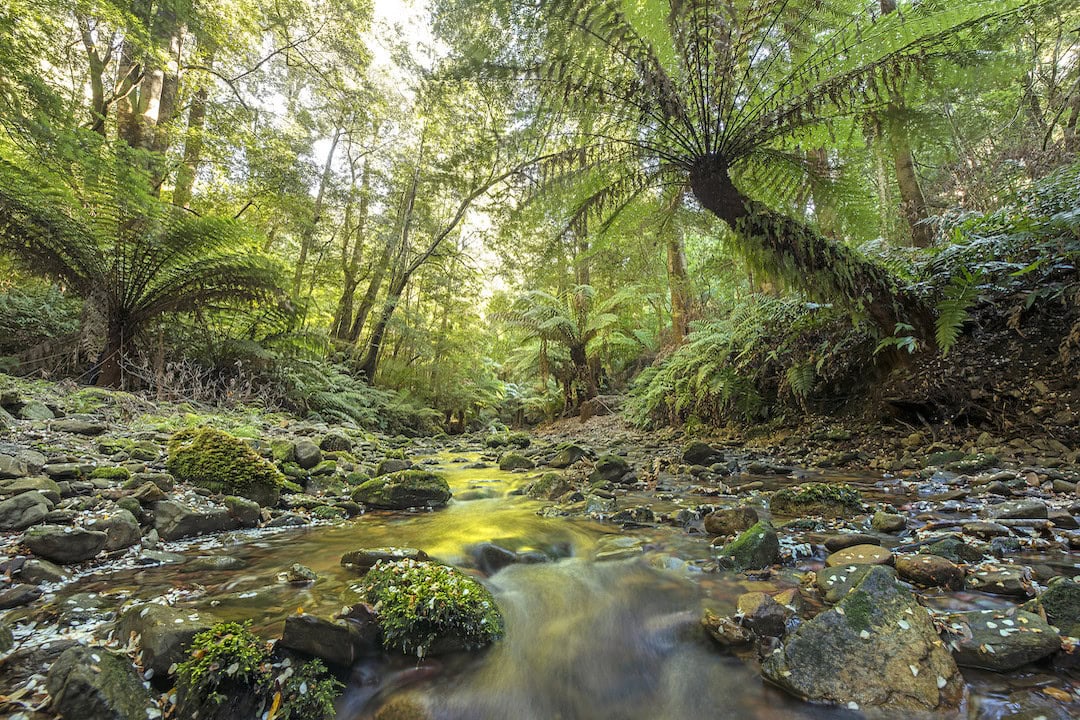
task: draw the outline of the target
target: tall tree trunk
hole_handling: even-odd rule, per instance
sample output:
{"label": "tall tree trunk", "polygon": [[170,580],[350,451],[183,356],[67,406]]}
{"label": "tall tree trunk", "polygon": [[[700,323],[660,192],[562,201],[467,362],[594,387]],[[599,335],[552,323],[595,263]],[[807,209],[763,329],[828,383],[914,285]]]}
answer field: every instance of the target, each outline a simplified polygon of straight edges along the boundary
{"label": "tall tree trunk", "polygon": [[690,174],[691,189],[702,206],[727,223],[738,237],[741,251],[771,277],[783,278],[813,298],[827,302],[838,301],[853,311],[865,313],[881,336],[892,336],[899,322],[907,322],[914,326],[926,342],[933,342],[932,314],[922,301],[900,286],[900,282],[885,269],[867,259],[846,245],[830,241],[808,225],[776,212],[742,195],[729,178],[726,161],[716,155],[701,158]]}
{"label": "tall tree trunk", "polygon": [[[926,221],[929,216],[927,204],[915,168],[915,162],[908,133],[902,119],[905,108],[904,98],[900,95],[894,94],[888,108],[890,121],[889,136],[895,167],[901,201],[901,211],[909,226],[913,245],[917,247],[927,247],[933,242],[933,230]],[[894,12],[897,7],[896,0],[880,0],[880,7],[883,15]]]}
{"label": "tall tree trunk", "polygon": [[[360,196],[355,227],[350,228],[350,223],[346,222],[345,244],[343,248],[343,265],[344,279],[342,291],[332,325],[334,338],[344,341],[349,340],[353,318],[353,310],[355,294],[360,280],[360,265],[362,260],[365,234],[370,200],[369,184],[370,180],[370,162],[365,162],[360,182]],[[354,238],[351,253],[346,252],[350,230]]]}
{"label": "tall tree trunk", "polygon": [[386,333],[391,319],[401,299],[402,293],[408,282],[409,274],[403,273],[393,280],[384,301],[382,310],[369,338],[364,355],[359,365],[359,371],[369,382],[373,382]]}
{"label": "tall tree trunk", "polygon": [[691,316],[691,287],[687,266],[682,234],[672,227],[668,232],[668,238],[666,243],[668,283],[671,301],[672,335],[672,344],[676,345],[681,343],[688,333]]}
{"label": "tall tree trunk", "polygon": [[110,309],[107,325],[106,341],[102,353],[96,385],[100,387],[119,388],[123,387],[124,373],[124,365],[130,357],[132,340],[129,329],[123,318],[118,316],[114,309]]}
{"label": "tall tree trunk", "polygon": [[103,77],[111,52],[111,48],[107,48],[104,59],[99,51],[94,36],[94,30],[87,16],[79,15],[78,20],[82,41],[87,54],[89,69],[89,77],[91,89],[90,129],[103,137],[106,135],[106,126],[108,111],[105,98]]}
{"label": "tall tree trunk", "polygon": [[331,143],[320,179],[311,220],[301,236],[300,248],[293,280],[293,297],[299,297],[300,293],[304,268],[319,223],[321,219],[326,189],[332,176],[332,166],[334,155],[343,131],[340,122],[334,132]]}
{"label": "tall tree trunk", "polygon": [[357,309],[346,339],[353,344],[357,343],[366,323],[367,318],[374,305],[390,264],[396,242],[394,236],[388,236],[383,248],[370,277],[367,289],[361,303]]}
{"label": "tall tree trunk", "polygon": [[[173,204],[183,208],[190,208],[194,182],[201,158],[204,141],[204,131],[209,89],[206,83],[202,82],[193,94],[188,114],[187,130],[182,163],[178,170],[173,193]],[[204,64],[208,67],[213,67],[213,50],[200,50]]]}

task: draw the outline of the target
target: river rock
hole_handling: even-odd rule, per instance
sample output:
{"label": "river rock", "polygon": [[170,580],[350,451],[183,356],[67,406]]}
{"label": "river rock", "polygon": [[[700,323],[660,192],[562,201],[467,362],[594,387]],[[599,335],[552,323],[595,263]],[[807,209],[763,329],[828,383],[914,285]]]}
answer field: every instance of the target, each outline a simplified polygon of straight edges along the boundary
{"label": "river rock", "polygon": [[106,425],[100,422],[81,418],[70,417],[53,421],[50,426],[52,430],[62,432],[87,436],[95,436],[103,434],[108,429]]}
{"label": "river rock", "polygon": [[971,535],[983,539],[988,539],[996,537],[1002,537],[1011,535],[1011,530],[1007,527],[999,523],[983,521],[973,521],[962,524],[962,530],[965,535]]}
{"label": "river rock", "polygon": [[365,572],[380,561],[392,562],[407,559],[421,561],[429,560],[429,556],[422,550],[408,547],[377,547],[361,549],[345,553],[341,558],[340,565],[350,569]]}
{"label": "river rock", "polygon": [[148,505],[165,499],[167,495],[156,483],[147,481],[137,488],[131,496],[142,505]]}
{"label": "river rock", "polygon": [[293,563],[285,573],[285,581],[291,584],[304,585],[314,582],[317,578],[317,574],[310,568],[299,563]]}
{"label": "river rock", "polygon": [[1047,589],[1037,598],[1037,604],[1045,614],[1048,622],[1059,629],[1061,634],[1074,637],[1080,637],[1080,584],[1074,580],[1062,577],[1051,580]]}
{"label": "river rock", "polygon": [[28,474],[28,468],[26,462],[19,458],[5,454],[0,454],[0,480],[24,477]]}
{"label": "river rock", "polygon": [[555,500],[573,489],[568,479],[562,473],[549,472],[544,474],[528,486],[526,493],[531,498],[538,499]]}
{"label": "river rock", "polygon": [[753,641],[753,635],[735,619],[718,615],[710,610],[706,609],[701,620],[702,625],[713,639],[719,644],[725,647],[746,645]]}
{"label": "river rock", "polygon": [[906,518],[900,514],[877,511],[871,519],[871,526],[875,531],[883,533],[897,533],[906,529]]}
{"label": "river rock", "polygon": [[574,464],[583,459],[592,455],[591,451],[578,445],[570,444],[562,447],[547,464],[551,467],[558,469],[564,469]]}
{"label": "river rock", "polygon": [[958,565],[943,557],[931,554],[921,553],[917,554],[897,556],[894,564],[901,578],[923,587],[942,587],[956,590],[962,588],[964,581],[964,569]]}
{"label": "river rock", "polygon": [[1034,594],[1031,578],[1031,572],[1027,567],[1011,566],[984,566],[970,572],[965,581],[965,587],[970,590],[977,590],[993,594],[1018,597],[1028,597]]}
{"label": "river rock", "polygon": [[353,447],[352,440],[341,432],[331,431],[324,435],[320,441],[319,446],[322,451],[329,452],[351,452]]}
{"label": "river rock", "polygon": [[352,496],[353,500],[374,508],[398,510],[416,507],[437,507],[445,505],[452,495],[448,483],[441,475],[423,470],[404,470],[371,479],[355,489]]}
{"label": "river rock", "polygon": [[1014,670],[1026,664],[1048,656],[1060,649],[1060,641],[1056,632],[1040,616],[1020,610],[1011,609],[1007,611],[984,610],[949,614],[943,618],[946,624],[945,636],[953,650],[954,657],[959,665],[1002,672]]}
{"label": "river rock", "polygon": [[143,666],[153,670],[153,678],[161,683],[168,683],[168,670],[172,664],[183,661],[194,636],[198,633],[210,628],[218,619],[191,609],[180,609],[156,603],[147,603],[127,609],[116,623],[113,635],[122,645],[128,643],[134,635],[141,653]]}
{"label": "river rock", "polygon": [[23,565],[19,573],[19,577],[26,582],[38,584],[60,582],[70,579],[71,573],[58,565],[42,558],[28,558]]}
{"label": "river rock", "polygon": [[923,552],[943,557],[955,563],[978,562],[983,560],[989,549],[984,545],[967,541],[959,535],[948,535],[920,549]]}
{"label": "river rock", "polygon": [[875,567],[868,571],[862,581],[836,606],[803,623],[782,647],[766,657],[762,665],[762,674],[772,682],[797,696],[815,702],[831,703],[866,711],[879,710],[897,714],[949,711],[958,708],[964,697],[965,685],[954,660],[939,639],[928,614],[909,592],[900,587],[888,569]]}
{"label": "river rock", "polygon": [[38,492],[52,503],[59,503],[62,497],[61,488],[58,483],[47,477],[24,477],[0,482],[0,496],[9,497],[28,492]]}
{"label": "river rock", "polygon": [[54,413],[48,406],[41,402],[36,400],[29,400],[23,404],[16,412],[17,416],[22,420],[37,421],[50,420],[55,417]]}
{"label": "river rock", "polygon": [[142,535],[139,523],[135,516],[128,510],[121,509],[106,518],[98,520],[90,525],[91,529],[104,531],[107,535],[105,547],[106,551],[113,551],[129,547],[137,543],[141,540]]}
{"label": "river rock", "polygon": [[851,547],[858,545],[880,545],[880,540],[875,536],[862,533],[841,533],[826,537],[823,542],[825,547],[828,552],[833,553]]}
{"label": "river rock", "polygon": [[718,561],[738,571],[768,567],[779,560],[779,542],[777,534],[772,525],[765,521],[760,521],[720,549]]}
{"label": "river rock", "polygon": [[377,627],[371,619],[366,622],[355,620],[330,620],[307,614],[295,614],[286,618],[282,635],[279,645],[325,660],[329,664],[346,668],[351,667],[360,657],[378,652]]}
{"label": "river rock", "polygon": [[0,622],[0,654],[6,653],[14,646],[14,639],[12,631],[4,624]]}
{"label": "river rock", "polygon": [[83,528],[54,525],[42,525],[27,530],[20,540],[37,556],[62,564],[78,563],[95,557],[105,546],[108,538],[105,532],[89,530]]}
{"label": "river rock", "polygon": [[719,535],[724,536],[735,535],[748,529],[758,522],[759,518],[757,511],[753,507],[747,506],[734,507],[717,510],[705,516],[703,522],[706,532],[712,535]]}
{"label": "river rock", "polygon": [[755,591],[740,595],[737,601],[737,613],[741,618],[742,625],[748,628],[756,634],[763,637],[783,637],[788,619],[793,616],[793,612],[779,603],[771,596],[763,592]]}
{"label": "river rock", "polygon": [[77,718],[81,720],[147,720],[147,711],[153,704],[149,692],[143,685],[127,656],[98,647],[77,646],[66,650],[50,668],[46,680],[46,685],[51,701],[51,709],[65,718]]}
{"label": "river rock", "polygon": [[626,460],[618,455],[606,454],[599,457],[594,464],[594,469],[589,478],[591,482],[596,483],[609,482],[618,483],[628,474],[630,469]]}
{"label": "river rock", "polygon": [[378,463],[374,472],[376,477],[406,470],[412,467],[412,462],[408,460],[395,458],[385,458]]}
{"label": "river rock", "polygon": [[832,567],[854,565],[883,565],[890,564],[893,556],[890,550],[876,545],[855,545],[831,554],[826,558],[825,563],[827,567]]}
{"label": "river rock", "polygon": [[501,456],[498,466],[501,471],[512,471],[520,469],[529,470],[535,468],[535,462],[517,452],[507,452]]}
{"label": "river rock", "polygon": [[0,531],[7,531],[22,530],[32,525],[42,522],[54,504],[36,490],[20,494],[0,502]]}
{"label": "river rock", "polygon": [[164,500],[152,504],[155,517],[154,526],[162,540],[166,541],[236,529],[241,525],[225,508],[196,509],[172,500]]}
{"label": "river rock", "polygon": [[993,519],[1046,519],[1048,515],[1047,505],[1042,501],[1031,499],[1021,499],[1008,501],[984,508],[984,516]]}
{"label": "river rock", "polygon": [[322,452],[318,445],[309,439],[302,439],[297,441],[294,447],[294,453],[296,462],[302,469],[309,470],[317,466],[322,460]]}
{"label": "river rock", "polygon": [[895,572],[891,567],[870,565],[849,565],[821,569],[816,575],[815,583],[824,596],[825,600],[830,603],[837,603],[850,592],[852,588],[859,584],[870,570],[875,567],[886,567],[895,577]]}
{"label": "river rock", "polygon": [[724,453],[703,442],[697,441],[686,445],[683,451],[682,458],[684,463],[691,466],[709,466],[715,463],[723,462],[724,458]]}
{"label": "river rock", "polygon": [[0,589],[0,610],[6,610],[12,608],[19,607],[28,604],[42,595],[42,590],[34,585],[23,583],[17,583],[5,588]]}
{"label": "river rock", "polygon": [[229,514],[238,522],[240,526],[247,528],[252,528],[257,526],[261,517],[261,509],[259,504],[255,501],[237,496],[227,496],[222,500]]}

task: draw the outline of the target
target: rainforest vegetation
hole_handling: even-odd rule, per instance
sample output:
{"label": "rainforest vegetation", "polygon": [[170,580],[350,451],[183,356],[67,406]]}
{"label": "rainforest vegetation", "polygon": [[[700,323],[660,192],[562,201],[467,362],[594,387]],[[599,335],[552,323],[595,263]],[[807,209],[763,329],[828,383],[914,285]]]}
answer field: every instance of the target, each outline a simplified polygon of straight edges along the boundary
{"label": "rainforest vegetation", "polygon": [[[913,357],[948,355],[987,304],[1022,334],[1027,314],[1067,314],[1075,306],[1080,102],[1077,15],[1071,3],[719,2],[437,2],[417,8],[366,2],[10,2],[2,10],[0,245],[0,351],[5,369],[201,402],[258,403],[379,428],[460,429],[534,422],[573,412],[595,396],[629,393],[638,422],[723,424],[842,404],[847,389]],[[1075,354],[1078,328],[1055,327],[1063,359]]]}

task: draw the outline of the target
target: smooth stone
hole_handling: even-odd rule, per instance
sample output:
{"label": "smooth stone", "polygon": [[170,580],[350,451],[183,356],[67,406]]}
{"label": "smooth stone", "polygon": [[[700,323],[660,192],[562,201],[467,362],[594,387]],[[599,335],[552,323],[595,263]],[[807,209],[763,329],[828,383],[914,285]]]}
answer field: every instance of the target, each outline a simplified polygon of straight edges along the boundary
{"label": "smooth stone", "polygon": [[1029,499],[1022,499],[1003,502],[984,509],[983,515],[992,519],[1046,519],[1048,515],[1047,506],[1043,501]]}
{"label": "smooth stone", "polygon": [[530,470],[535,468],[535,462],[517,452],[508,452],[501,455],[498,465],[499,470],[508,472],[521,469]]}
{"label": "smooth stone", "polygon": [[346,668],[350,667],[360,658],[378,652],[378,630],[373,618],[368,617],[366,622],[358,619],[330,620],[307,614],[295,614],[287,617],[279,644],[283,647],[325,660],[328,664]]}
{"label": "smooth stone", "polygon": [[42,525],[27,530],[21,540],[35,555],[60,564],[78,563],[93,558],[105,547],[108,537],[105,532],[89,530],[83,528],[54,525]]}
{"label": "smooth stone", "polygon": [[64,418],[53,421],[50,426],[52,430],[62,432],[87,436],[95,436],[103,434],[108,428],[104,423],[77,418]]}
{"label": "smooth stone", "polygon": [[1062,577],[1051,581],[1046,590],[1037,598],[1037,604],[1046,615],[1047,621],[1053,626],[1058,628],[1061,634],[1073,637],[1080,637],[1080,584],[1072,579]]}
{"label": "smooth stone", "polygon": [[62,480],[79,479],[84,478],[90,475],[94,468],[91,464],[76,462],[62,462],[58,463],[48,464],[43,467],[43,472],[51,478],[55,480]]}
{"label": "smooth stone", "polygon": [[837,552],[856,545],[880,545],[880,540],[874,536],[862,533],[840,533],[842,534],[830,535],[824,539],[824,545],[827,551],[831,553]]}
{"label": "smooth stone", "polygon": [[1011,535],[1011,530],[1007,527],[998,523],[982,521],[974,521],[962,524],[962,530],[964,534],[986,539]]}
{"label": "smooth stone", "polygon": [[139,542],[142,536],[141,530],[138,520],[130,511],[121,509],[106,518],[94,522],[89,525],[90,529],[103,531],[108,535],[105,547],[106,551],[113,551],[129,547]]}
{"label": "smooth stone", "polygon": [[943,557],[930,554],[920,553],[911,555],[900,555],[895,558],[895,566],[900,577],[922,587],[942,587],[956,590],[964,586],[964,569],[958,565]]}
{"label": "smooth stone", "polygon": [[0,454],[0,480],[5,479],[11,479],[24,477],[30,472],[26,462],[19,458],[4,454]]}
{"label": "smooth stone", "polygon": [[35,600],[42,595],[42,590],[34,585],[23,583],[17,583],[1,590],[0,591],[0,610],[5,610],[26,605]]}
{"label": "smooth stone", "polygon": [[723,462],[724,458],[723,452],[703,442],[698,441],[687,444],[683,450],[682,459],[685,464],[692,466],[704,466],[706,467],[718,462]]}
{"label": "smooth stone", "polygon": [[747,506],[721,509],[704,516],[703,523],[706,532],[712,535],[719,535],[724,536],[735,535],[748,529],[758,522],[759,518],[758,513],[753,507]]}
{"label": "smooth stone", "polygon": [[906,529],[907,523],[906,519],[903,515],[879,511],[874,514],[871,520],[871,526],[875,531],[883,533],[897,533]]}
{"label": "smooth stone", "polygon": [[302,469],[309,470],[317,466],[322,460],[322,452],[318,445],[309,439],[301,439],[295,445],[294,450],[296,462]]}
{"label": "smooth stone", "polygon": [[826,567],[832,567],[852,565],[882,565],[889,564],[893,556],[891,551],[876,545],[855,545],[836,552],[829,555],[825,561]]}
{"label": "smooth stone", "polygon": [[824,568],[816,574],[815,584],[824,595],[826,602],[835,604],[848,594],[866,575],[873,567],[884,567],[895,575],[895,570],[889,566],[866,565],[848,565],[829,568]]}
{"label": "smooth stone", "polygon": [[59,565],[41,558],[28,558],[19,572],[19,578],[27,582],[37,584],[61,582],[70,579],[71,573]]}
{"label": "smooth stone", "polygon": [[236,529],[240,526],[239,522],[229,514],[226,508],[202,509],[197,510],[172,500],[164,500],[151,504],[155,516],[154,527],[162,540],[168,541],[193,536],[209,534]]}
{"label": "smooth stone", "polygon": [[583,459],[592,455],[591,451],[579,445],[570,444],[563,447],[559,450],[547,464],[550,467],[557,469],[563,469],[567,468]]}
{"label": "smooth stone", "polygon": [[31,421],[41,421],[54,419],[55,415],[49,407],[40,401],[34,400],[29,400],[22,405],[15,413],[19,419]]}
{"label": "smooth stone", "polygon": [[247,528],[252,528],[257,526],[261,518],[261,507],[257,502],[238,496],[227,496],[222,500],[229,514],[238,522],[240,526]]}
{"label": "smooth stone", "polygon": [[54,504],[37,491],[32,491],[20,494],[0,502],[0,531],[14,531],[21,530],[44,521]]}
{"label": "smooth stone", "polygon": [[412,467],[412,462],[404,459],[391,458],[387,458],[380,461],[376,467],[374,474],[376,477],[409,469]]}
{"label": "smooth stone", "polygon": [[29,492],[38,492],[52,503],[59,503],[62,498],[61,486],[52,479],[45,477],[27,477],[0,482],[0,497],[10,497]]}

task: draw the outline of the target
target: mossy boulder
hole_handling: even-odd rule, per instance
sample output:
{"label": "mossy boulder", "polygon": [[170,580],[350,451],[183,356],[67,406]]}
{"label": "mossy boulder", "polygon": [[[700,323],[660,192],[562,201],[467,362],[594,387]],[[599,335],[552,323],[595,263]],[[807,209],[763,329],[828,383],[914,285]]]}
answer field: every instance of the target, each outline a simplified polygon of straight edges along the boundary
{"label": "mossy boulder", "polygon": [[245,442],[222,431],[209,427],[182,430],[174,434],[168,444],[167,470],[176,478],[216,492],[248,498],[264,506],[274,506],[278,502],[284,479],[281,473]]}
{"label": "mossy boulder", "polygon": [[433,562],[407,559],[393,562],[379,562],[368,572],[358,589],[362,597],[374,607],[385,647],[421,657],[464,649],[482,647],[500,638],[503,632],[502,616],[490,592],[475,579],[455,569]]}
{"label": "mossy boulder", "polygon": [[777,533],[771,524],[765,521],[759,521],[722,548],[720,552],[721,565],[726,565],[738,571],[767,567],[778,561],[780,548]]}
{"label": "mossy boulder", "polygon": [[446,479],[437,473],[421,470],[403,470],[374,478],[360,485],[353,491],[352,500],[374,508],[399,510],[415,507],[436,507],[446,505],[452,494]]}
{"label": "mossy boulder", "polygon": [[515,452],[507,452],[502,455],[499,461],[499,469],[503,471],[512,471],[520,469],[530,470],[535,468],[535,463],[527,457]]}
{"label": "mossy boulder", "polygon": [[132,473],[127,468],[118,466],[99,466],[93,470],[90,476],[91,479],[100,479],[120,481],[122,482],[130,479]]}
{"label": "mossy boulder", "polygon": [[594,483],[611,482],[619,483],[624,476],[629,473],[630,469],[629,465],[625,459],[619,456],[610,454],[606,454],[599,457],[594,464],[594,469],[590,477],[590,481]]}
{"label": "mossy boulder", "polygon": [[149,692],[142,684],[129,658],[101,647],[74,646],[64,651],[50,668],[46,680],[46,687],[50,696],[51,709],[65,718],[79,718],[83,720],[145,720],[153,703]]}
{"label": "mossy boulder", "polygon": [[522,432],[506,432],[504,433],[494,433],[485,437],[485,445],[491,448],[514,447],[520,449],[524,449],[529,447],[531,443],[531,439],[528,433]]}
{"label": "mossy boulder", "polygon": [[567,478],[560,473],[549,472],[544,474],[539,478],[530,484],[527,490],[527,495],[535,499],[554,500],[572,490],[572,486]]}
{"label": "mossy boulder", "polygon": [[764,677],[796,696],[814,702],[834,704],[865,712],[886,712],[899,717],[957,710],[964,698],[965,684],[954,660],[940,639],[926,609],[919,605],[912,594],[899,585],[890,569],[876,566],[867,571],[861,582],[836,605],[802,624],[780,649],[768,655],[761,665]]}
{"label": "mossy boulder", "polygon": [[548,464],[551,468],[564,469],[569,467],[582,459],[593,455],[591,451],[581,446],[572,444],[562,446]]}
{"label": "mossy boulder", "polygon": [[1080,583],[1068,578],[1059,578],[1050,582],[1049,586],[1037,599],[1037,604],[1044,612],[1049,623],[1058,628],[1061,634],[1073,637],[1080,637]]}
{"label": "mossy boulder", "polygon": [[858,491],[845,484],[811,483],[793,488],[784,488],[774,493],[770,500],[770,509],[776,514],[791,516],[819,515],[831,517],[847,517],[863,511],[862,499]]}

